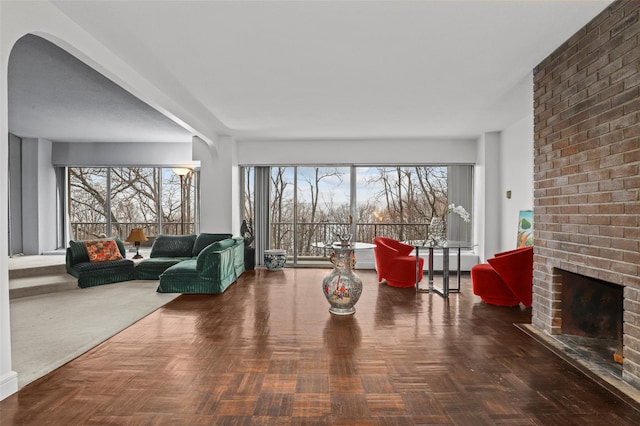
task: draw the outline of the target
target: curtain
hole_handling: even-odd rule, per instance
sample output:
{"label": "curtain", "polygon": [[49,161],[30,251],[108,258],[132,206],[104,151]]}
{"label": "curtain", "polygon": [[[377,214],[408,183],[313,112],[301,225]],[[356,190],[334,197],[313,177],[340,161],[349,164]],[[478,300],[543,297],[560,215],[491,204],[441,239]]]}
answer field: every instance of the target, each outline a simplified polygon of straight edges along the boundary
{"label": "curtain", "polygon": [[[473,167],[470,165],[450,165],[447,172],[448,174],[447,184],[448,188],[448,200],[449,204],[455,204],[455,206],[462,206],[470,215],[473,211]],[[449,213],[447,220],[448,225],[447,234],[448,239],[454,241],[463,241],[468,242],[472,241],[472,222],[466,222],[457,214],[453,213]]]}
{"label": "curtain", "polygon": [[254,225],[256,256],[256,265],[264,265],[264,250],[268,249],[268,245],[270,240],[269,232],[270,180],[270,167],[266,166],[255,166],[254,208],[255,210]]}

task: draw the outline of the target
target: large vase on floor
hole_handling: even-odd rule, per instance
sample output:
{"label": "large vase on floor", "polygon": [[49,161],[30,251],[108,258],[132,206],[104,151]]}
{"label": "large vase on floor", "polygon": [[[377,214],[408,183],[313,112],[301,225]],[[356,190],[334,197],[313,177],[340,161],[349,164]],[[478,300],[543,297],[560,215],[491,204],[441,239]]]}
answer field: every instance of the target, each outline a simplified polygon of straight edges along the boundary
{"label": "large vase on floor", "polygon": [[355,264],[354,246],[332,246],[333,252],[330,259],[334,266],[332,271],[323,281],[323,291],[326,298],[330,305],[329,312],[336,315],[353,315],[356,311],[354,307],[362,292],[362,280],[352,271]]}

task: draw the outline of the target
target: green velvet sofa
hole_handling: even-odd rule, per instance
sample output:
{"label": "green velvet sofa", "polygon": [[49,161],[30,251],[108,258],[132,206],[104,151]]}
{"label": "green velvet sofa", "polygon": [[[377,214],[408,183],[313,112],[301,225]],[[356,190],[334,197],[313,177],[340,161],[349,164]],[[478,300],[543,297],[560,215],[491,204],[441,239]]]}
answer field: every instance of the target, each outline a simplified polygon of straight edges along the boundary
{"label": "green velvet sofa", "polygon": [[245,271],[244,264],[244,239],[239,237],[220,240],[208,245],[199,252],[196,257],[176,263],[160,274],[157,292],[164,293],[205,294],[216,294],[224,292]]}
{"label": "green velvet sofa", "polygon": [[[70,240],[69,246],[66,250],[66,268],[67,272],[78,279],[78,286],[82,288],[118,282],[131,280],[135,279],[135,268],[134,263],[131,259],[126,259],[126,250],[123,242],[116,238],[109,238],[102,241],[115,240],[117,246],[122,258],[117,260],[112,260],[97,262],[90,262],[89,255],[84,240]],[[97,240],[86,240],[89,241],[99,241]]]}
{"label": "green velvet sofa", "polygon": [[166,269],[184,261],[195,258],[204,248],[213,243],[222,240],[231,238],[232,234],[220,234],[202,233],[197,235],[161,235],[157,236],[152,246],[149,258],[141,261],[136,265],[136,279],[147,280],[157,280]]}
{"label": "green velvet sofa", "polygon": [[[160,235],[155,239],[149,258],[141,261],[136,265],[132,260],[126,258],[126,250],[123,243],[117,238],[111,238],[95,240],[71,240],[66,252],[66,271],[78,279],[78,286],[83,288],[93,286],[137,279],[161,280],[157,291],[163,293],[190,293],[213,294],[222,293],[245,271],[244,260],[244,239],[240,237],[232,237],[232,234],[216,234],[203,233],[196,235]],[[89,254],[86,243],[103,243],[114,239],[117,247],[111,243],[111,256],[120,253],[119,259],[96,261],[94,253]],[[94,262],[90,261],[90,256],[94,256]]]}

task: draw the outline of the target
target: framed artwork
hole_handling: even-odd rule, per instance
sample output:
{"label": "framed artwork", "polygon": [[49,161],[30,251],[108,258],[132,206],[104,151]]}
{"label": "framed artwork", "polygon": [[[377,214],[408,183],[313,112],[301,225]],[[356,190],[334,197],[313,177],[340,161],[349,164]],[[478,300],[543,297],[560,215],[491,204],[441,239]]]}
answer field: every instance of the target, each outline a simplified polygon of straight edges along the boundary
{"label": "framed artwork", "polygon": [[517,248],[533,246],[533,210],[523,210],[519,212],[518,228],[517,241]]}

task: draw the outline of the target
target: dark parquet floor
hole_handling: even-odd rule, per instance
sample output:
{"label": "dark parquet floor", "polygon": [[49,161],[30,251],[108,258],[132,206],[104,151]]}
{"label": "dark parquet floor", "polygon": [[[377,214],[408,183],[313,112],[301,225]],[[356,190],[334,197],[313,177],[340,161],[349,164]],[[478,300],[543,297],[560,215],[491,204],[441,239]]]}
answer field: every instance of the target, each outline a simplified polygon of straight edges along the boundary
{"label": "dark parquet floor", "polygon": [[569,365],[513,325],[530,322],[531,309],[498,307],[485,304],[472,294],[469,279],[465,276],[461,292],[446,300],[437,295],[379,285],[374,271],[358,271],[365,285],[355,316],[332,317],[320,287],[329,269],[287,269],[279,272],[260,270],[246,273],[222,295],[183,295],[102,344],[0,402],[0,424],[57,425],[209,425],[292,424],[327,425],[625,425],[640,424],[640,412]]}

